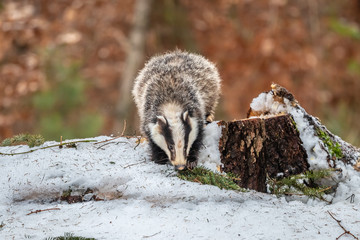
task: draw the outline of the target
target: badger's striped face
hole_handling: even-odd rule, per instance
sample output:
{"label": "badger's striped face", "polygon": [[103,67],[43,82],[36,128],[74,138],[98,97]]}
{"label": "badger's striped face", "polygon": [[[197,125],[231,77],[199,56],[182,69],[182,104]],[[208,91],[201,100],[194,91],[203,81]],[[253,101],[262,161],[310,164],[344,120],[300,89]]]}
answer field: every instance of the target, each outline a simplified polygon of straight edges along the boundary
{"label": "badger's striped face", "polygon": [[187,111],[180,113],[177,111],[165,111],[163,116],[158,116],[156,124],[150,124],[151,136],[153,140],[167,155],[170,161],[175,167],[176,170],[182,170],[186,168],[187,161],[187,157],[190,151],[192,145],[197,137],[198,131],[197,121],[189,115]]}

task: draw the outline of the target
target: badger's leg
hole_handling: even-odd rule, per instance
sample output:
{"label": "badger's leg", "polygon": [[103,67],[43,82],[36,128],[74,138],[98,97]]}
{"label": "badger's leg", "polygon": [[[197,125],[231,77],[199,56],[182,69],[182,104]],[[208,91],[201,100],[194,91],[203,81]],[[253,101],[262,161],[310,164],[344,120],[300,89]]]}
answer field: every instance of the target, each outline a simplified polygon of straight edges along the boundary
{"label": "badger's leg", "polygon": [[198,155],[199,151],[202,146],[203,131],[201,129],[198,135],[198,136],[192,145],[191,150],[190,148],[189,154],[187,157],[187,168],[191,169],[197,166],[198,159]]}
{"label": "badger's leg", "polygon": [[196,146],[198,145],[197,141],[195,141],[191,149],[190,150],[189,154],[187,158],[187,167],[188,169],[192,169],[196,167],[197,166],[198,158],[198,154],[199,148]]}
{"label": "badger's leg", "polygon": [[165,152],[152,141],[150,140],[149,142],[151,150],[151,154],[152,160],[153,161],[158,164],[165,164],[169,162],[169,159]]}

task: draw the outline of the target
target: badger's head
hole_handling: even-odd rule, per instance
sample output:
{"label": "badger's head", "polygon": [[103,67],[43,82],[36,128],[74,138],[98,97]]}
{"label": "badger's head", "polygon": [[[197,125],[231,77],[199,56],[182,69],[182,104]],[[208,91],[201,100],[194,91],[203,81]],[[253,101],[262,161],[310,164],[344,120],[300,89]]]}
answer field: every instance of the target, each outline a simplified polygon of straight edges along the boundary
{"label": "badger's head", "polygon": [[[174,165],[176,170],[182,170],[186,169],[187,163],[187,158],[189,154],[191,147],[196,139],[198,134],[198,124],[195,118],[190,116],[188,111],[164,111],[164,115],[157,116],[156,123],[150,123],[149,128],[151,133],[151,137],[155,144],[159,146],[167,155],[172,165]],[[175,109],[169,109],[172,110],[177,110]]]}

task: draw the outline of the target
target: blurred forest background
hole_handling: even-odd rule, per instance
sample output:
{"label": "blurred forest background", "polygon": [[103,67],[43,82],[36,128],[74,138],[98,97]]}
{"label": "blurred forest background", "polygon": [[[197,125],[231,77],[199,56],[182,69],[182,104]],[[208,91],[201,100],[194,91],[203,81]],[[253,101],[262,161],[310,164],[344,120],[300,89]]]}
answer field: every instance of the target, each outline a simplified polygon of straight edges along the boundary
{"label": "blurred forest background", "polygon": [[[129,95],[129,84],[124,81],[132,78],[143,65],[144,61],[153,55],[177,48],[199,53],[216,63],[223,81],[222,96],[216,119],[232,120],[245,117],[251,100],[263,91],[268,91],[272,82],[280,84],[293,93],[301,105],[311,114],[320,118],[331,131],[354,145],[360,146],[360,0],[152,0],[21,0],[17,1],[1,0],[0,5],[0,141],[17,133],[40,133],[48,140],[59,140],[62,135],[65,139],[97,136],[101,134],[116,135],[122,132],[123,120],[127,120],[126,134],[133,135],[137,128],[138,121],[135,107]],[[126,106],[127,101],[132,105]]]}

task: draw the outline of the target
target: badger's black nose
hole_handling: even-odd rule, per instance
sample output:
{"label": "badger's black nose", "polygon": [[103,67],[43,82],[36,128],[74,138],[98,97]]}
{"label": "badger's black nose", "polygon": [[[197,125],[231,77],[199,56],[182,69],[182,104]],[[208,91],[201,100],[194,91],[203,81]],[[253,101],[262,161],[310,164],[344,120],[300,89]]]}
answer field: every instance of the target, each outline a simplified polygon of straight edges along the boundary
{"label": "badger's black nose", "polygon": [[186,165],[176,165],[175,168],[176,171],[181,171],[186,169]]}

